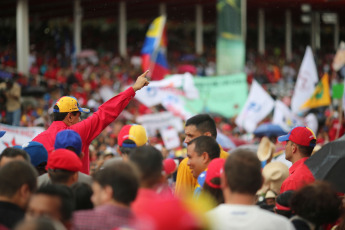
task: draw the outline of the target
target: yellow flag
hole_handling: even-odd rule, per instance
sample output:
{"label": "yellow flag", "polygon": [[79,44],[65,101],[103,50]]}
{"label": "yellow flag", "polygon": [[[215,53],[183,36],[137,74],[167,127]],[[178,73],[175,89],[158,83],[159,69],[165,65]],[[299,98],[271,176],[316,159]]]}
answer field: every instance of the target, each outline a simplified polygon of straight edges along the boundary
{"label": "yellow flag", "polygon": [[324,74],[321,80],[316,87],[312,95],[301,107],[301,109],[308,108],[315,108],[329,105],[331,102],[329,88],[329,78],[327,73],[325,74]]}

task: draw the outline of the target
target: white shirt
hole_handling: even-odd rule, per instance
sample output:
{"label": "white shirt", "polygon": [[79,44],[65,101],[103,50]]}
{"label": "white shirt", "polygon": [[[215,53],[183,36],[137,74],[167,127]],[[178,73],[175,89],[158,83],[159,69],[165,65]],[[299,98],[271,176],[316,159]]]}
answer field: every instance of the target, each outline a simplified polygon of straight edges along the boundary
{"label": "white shirt", "polygon": [[240,230],[244,229],[249,230],[293,230],[295,229],[290,221],[286,218],[277,214],[272,213],[268,211],[264,210],[257,206],[253,205],[240,205],[222,204],[207,213],[211,229],[222,230],[235,230],[239,229]]}

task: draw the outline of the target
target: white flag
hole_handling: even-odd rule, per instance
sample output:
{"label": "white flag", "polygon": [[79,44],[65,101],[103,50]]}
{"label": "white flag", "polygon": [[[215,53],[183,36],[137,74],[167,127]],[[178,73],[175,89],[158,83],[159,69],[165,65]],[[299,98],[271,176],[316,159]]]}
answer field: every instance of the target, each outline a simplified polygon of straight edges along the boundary
{"label": "white flag", "polygon": [[195,99],[199,98],[199,93],[197,88],[195,87],[192,74],[187,73],[185,74],[179,74],[173,75],[169,78],[158,81],[150,81],[150,85],[136,92],[135,98],[148,107],[154,106],[160,104],[171,94],[184,96],[189,99]]}
{"label": "white flag", "polygon": [[252,84],[248,98],[242,110],[236,119],[236,124],[240,127],[245,129],[248,133],[252,133],[255,129],[258,123],[266,117],[272,110],[274,106],[274,101],[268,93],[254,80]]}
{"label": "white flag", "polygon": [[312,95],[315,89],[315,85],[317,84],[318,80],[317,70],[316,67],[312,51],[310,47],[308,46],[301,65],[297,79],[295,87],[293,96],[292,97],[291,108],[293,112],[297,114],[299,111],[303,111],[300,108]]}
{"label": "white flag", "polygon": [[284,103],[278,100],[275,103],[275,108],[272,123],[278,125],[284,129],[284,131],[288,132],[294,127],[303,125],[303,124],[302,120],[297,117]]}

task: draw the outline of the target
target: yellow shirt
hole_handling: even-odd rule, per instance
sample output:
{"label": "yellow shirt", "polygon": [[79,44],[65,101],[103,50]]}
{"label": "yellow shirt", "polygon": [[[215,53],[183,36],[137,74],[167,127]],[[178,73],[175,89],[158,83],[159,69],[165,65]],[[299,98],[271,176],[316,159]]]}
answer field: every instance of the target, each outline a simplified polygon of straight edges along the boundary
{"label": "yellow shirt", "polygon": [[[179,165],[177,173],[176,183],[175,188],[175,195],[178,196],[184,196],[184,195],[193,193],[194,190],[197,183],[197,179],[193,177],[193,175],[188,165],[187,166],[188,158],[189,157],[184,158]],[[221,151],[220,156],[220,158],[226,159],[229,154],[220,147]]]}

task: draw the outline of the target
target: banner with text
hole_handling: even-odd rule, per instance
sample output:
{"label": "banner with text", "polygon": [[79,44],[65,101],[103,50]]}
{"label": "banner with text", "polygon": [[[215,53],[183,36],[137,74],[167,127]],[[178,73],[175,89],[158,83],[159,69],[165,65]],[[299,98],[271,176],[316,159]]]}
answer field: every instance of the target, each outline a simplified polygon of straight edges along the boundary
{"label": "banner with text", "polygon": [[233,116],[239,113],[243,106],[246,101],[248,93],[248,87],[246,79],[246,75],[243,73],[234,74],[225,76],[203,77],[194,78],[194,83],[199,92],[199,99],[189,100],[185,98],[185,103],[186,109],[193,114],[203,113],[217,113],[224,116],[228,118]]}
{"label": "banner with text", "polygon": [[0,130],[5,131],[6,131],[5,135],[0,139],[0,152],[2,152],[5,148],[10,147],[12,147],[16,145],[20,145],[20,146],[30,141],[37,135],[45,130],[44,128],[38,127],[23,127],[13,126],[2,124],[0,124]]}

